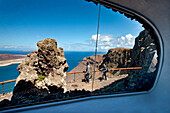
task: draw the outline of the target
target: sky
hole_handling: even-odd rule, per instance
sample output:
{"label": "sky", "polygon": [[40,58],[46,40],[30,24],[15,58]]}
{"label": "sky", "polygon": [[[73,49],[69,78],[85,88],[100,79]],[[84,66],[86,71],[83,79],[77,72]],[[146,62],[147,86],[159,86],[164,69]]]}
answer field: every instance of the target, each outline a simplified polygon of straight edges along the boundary
{"label": "sky", "polygon": [[[58,47],[63,47],[65,51],[95,51],[95,45],[97,29],[98,17],[99,5],[95,5],[94,3],[83,0],[0,0],[0,50],[37,50],[37,42],[46,38],[53,38],[57,40]],[[114,12],[110,9],[108,9],[102,6],[100,19],[99,30],[98,51],[108,51],[108,49],[119,47],[132,48],[134,44],[135,38],[144,29],[141,24],[134,20],[131,20],[118,12]]]}

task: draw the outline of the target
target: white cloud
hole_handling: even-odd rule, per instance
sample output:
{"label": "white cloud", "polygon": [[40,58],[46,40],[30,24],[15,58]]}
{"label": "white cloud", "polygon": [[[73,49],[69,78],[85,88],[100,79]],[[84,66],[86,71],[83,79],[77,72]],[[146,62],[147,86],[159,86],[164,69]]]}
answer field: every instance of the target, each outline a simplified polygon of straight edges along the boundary
{"label": "white cloud", "polygon": [[[107,50],[113,48],[120,47],[129,48],[133,48],[135,42],[135,38],[137,37],[133,36],[131,35],[133,34],[128,34],[124,36],[121,36],[118,38],[113,37],[113,35],[105,35],[99,34],[98,37],[98,49],[101,50]],[[92,38],[90,40],[90,44],[94,46],[96,42],[97,36],[98,35],[92,35]]]}
{"label": "white cloud", "polygon": [[32,45],[27,46],[29,45],[22,46],[24,45],[0,45],[0,50],[24,50],[22,49],[26,50],[24,49],[33,50],[36,48]]}
{"label": "white cloud", "polygon": [[9,49],[18,48],[16,46],[4,46],[5,49]]}
{"label": "white cloud", "polygon": [[64,51],[94,51],[94,47],[92,46],[88,43],[87,44],[85,43],[71,43],[73,44],[68,43],[64,43],[60,46],[64,48]]}

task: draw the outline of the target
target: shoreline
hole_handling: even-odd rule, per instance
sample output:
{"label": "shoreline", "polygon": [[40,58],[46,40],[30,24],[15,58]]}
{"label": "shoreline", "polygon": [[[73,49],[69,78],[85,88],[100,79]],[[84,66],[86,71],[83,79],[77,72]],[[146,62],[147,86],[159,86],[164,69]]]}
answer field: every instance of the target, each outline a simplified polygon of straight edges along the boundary
{"label": "shoreline", "polygon": [[0,67],[12,65],[13,64],[22,63],[22,59],[23,60],[26,58],[22,58],[18,59],[6,60],[0,61]]}

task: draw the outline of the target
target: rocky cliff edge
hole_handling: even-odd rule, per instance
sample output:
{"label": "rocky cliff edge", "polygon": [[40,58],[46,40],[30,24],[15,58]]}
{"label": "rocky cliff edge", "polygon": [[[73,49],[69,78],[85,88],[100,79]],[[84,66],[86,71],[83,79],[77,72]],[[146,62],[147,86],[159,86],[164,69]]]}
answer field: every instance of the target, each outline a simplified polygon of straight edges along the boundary
{"label": "rocky cliff edge", "polygon": [[[23,84],[23,82],[28,82],[33,85],[26,84],[29,86],[25,86],[30,88],[33,86],[38,89],[42,89],[47,91],[48,93],[55,92],[60,88],[61,89],[65,91],[66,91],[66,84],[65,80],[66,76],[66,72],[68,68],[68,65],[64,56],[64,53],[63,48],[57,48],[57,41],[54,39],[47,38],[47,39],[39,41],[37,44],[38,48],[38,51],[34,51],[28,54],[27,56],[18,67],[17,69],[19,70],[20,74],[17,79],[16,82],[15,87],[13,92],[14,94],[20,92],[24,91]],[[54,87],[56,88],[51,88]]]}

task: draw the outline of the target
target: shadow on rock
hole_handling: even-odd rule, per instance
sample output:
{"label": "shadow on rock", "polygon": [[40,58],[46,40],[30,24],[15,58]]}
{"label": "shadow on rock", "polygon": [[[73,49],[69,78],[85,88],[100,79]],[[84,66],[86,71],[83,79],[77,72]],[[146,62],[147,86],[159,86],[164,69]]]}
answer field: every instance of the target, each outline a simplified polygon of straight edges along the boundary
{"label": "shadow on rock", "polygon": [[20,80],[15,87],[13,91],[13,95],[11,99],[11,101],[14,105],[17,104],[15,105],[20,104],[26,104],[35,102],[39,102],[42,101],[45,96],[49,94],[47,90],[48,89],[39,89],[33,85],[30,81],[27,82],[23,80]]}
{"label": "shadow on rock", "polygon": [[21,79],[15,87],[13,91],[13,95],[11,99],[11,101],[4,99],[4,100],[0,102],[0,106],[2,110],[3,107],[6,107],[20,105],[24,105],[34,103],[38,103],[45,102],[53,100],[53,101],[63,99],[75,98],[78,97],[91,95],[91,91],[79,90],[76,89],[72,91],[68,91],[64,93],[64,89],[59,87],[59,88],[55,86],[48,86],[48,89],[51,91],[47,91],[47,89],[39,89],[33,85],[30,81],[27,82]]}

